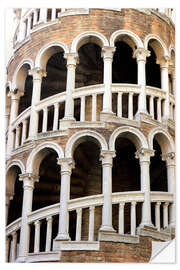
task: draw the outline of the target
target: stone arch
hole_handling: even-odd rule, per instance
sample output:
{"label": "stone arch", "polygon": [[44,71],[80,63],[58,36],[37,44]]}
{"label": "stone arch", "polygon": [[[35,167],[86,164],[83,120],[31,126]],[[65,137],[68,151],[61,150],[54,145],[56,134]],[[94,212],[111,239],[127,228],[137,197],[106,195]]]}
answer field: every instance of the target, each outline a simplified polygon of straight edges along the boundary
{"label": "stone arch", "polygon": [[80,143],[84,141],[84,137],[91,137],[97,140],[101,148],[101,150],[108,150],[108,146],[106,141],[104,137],[98,133],[94,131],[88,130],[84,130],[76,133],[71,136],[68,141],[65,148],[65,157],[68,158],[73,158],[73,153],[75,149],[78,145]]}
{"label": "stone arch", "polygon": [[171,152],[175,152],[175,144],[172,137],[171,137],[167,131],[162,129],[158,127],[151,130],[148,135],[148,141],[150,149],[154,150],[153,149],[153,142],[154,138],[156,139],[159,144],[161,148],[162,154],[165,154]]}
{"label": "stone arch", "polygon": [[138,130],[136,128],[123,126],[116,129],[114,131],[111,135],[109,141],[109,148],[111,151],[115,151],[115,142],[118,136],[122,135],[120,134],[125,134],[125,137],[134,143],[135,146],[137,150],[141,148],[148,148],[148,144],[147,140],[143,134]]}
{"label": "stone arch", "polygon": [[164,56],[169,56],[169,54],[166,46],[163,40],[157,36],[153,34],[150,34],[146,36],[144,40],[144,45],[145,49],[148,49],[148,45],[150,41],[150,40],[154,40],[156,42],[153,42],[152,41],[151,46],[155,52],[158,59],[162,58]]}
{"label": "stone arch", "polygon": [[52,55],[62,50],[65,52],[63,53],[69,53],[69,49],[66,44],[58,41],[54,41],[56,42],[51,42],[43,46],[38,53],[36,57],[35,63],[35,67],[41,68],[45,70],[47,62]]}
{"label": "stone arch", "polygon": [[49,153],[50,149],[53,149],[57,154],[59,159],[60,158],[64,158],[64,152],[61,147],[61,146],[54,142],[48,142],[50,141],[46,142],[45,142],[39,145],[35,148],[32,151],[29,156],[27,160],[27,165],[26,172],[29,173],[38,174],[39,168],[41,162],[48,153]]}
{"label": "stone arch", "polygon": [[30,67],[29,69],[35,68],[34,67],[34,63],[32,59],[26,59],[24,60],[19,64],[14,73],[12,81],[12,90],[15,90],[13,89],[18,88],[20,90],[24,90],[24,88],[26,77],[28,73],[28,66]]}
{"label": "stone arch", "polygon": [[134,51],[136,49],[135,46],[138,48],[144,48],[143,43],[139,37],[140,36],[138,36],[134,33],[128,30],[118,30],[116,31],[111,35],[110,40],[110,46],[115,46],[115,42],[121,37],[121,40],[128,44],[133,50]]}
{"label": "stone arch", "polygon": [[101,47],[101,48],[105,46],[109,46],[109,43],[106,37],[102,34],[98,32],[94,31],[86,31],[88,32],[84,32],[75,37],[73,41],[72,40],[71,51],[73,53],[77,53],[79,48],[86,43],[90,42],[95,43]]}

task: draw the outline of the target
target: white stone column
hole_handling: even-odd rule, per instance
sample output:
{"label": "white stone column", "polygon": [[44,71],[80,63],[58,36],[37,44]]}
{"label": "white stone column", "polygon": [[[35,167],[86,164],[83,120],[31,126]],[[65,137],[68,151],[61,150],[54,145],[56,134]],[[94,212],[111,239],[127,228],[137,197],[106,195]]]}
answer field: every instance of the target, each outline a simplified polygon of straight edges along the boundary
{"label": "white stone column", "polygon": [[153,227],[153,225],[151,219],[151,208],[150,189],[150,175],[149,171],[150,161],[150,157],[154,155],[154,150],[152,150],[141,148],[136,153],[136,158],[139,158],[141,178],[141,191],[144,192],[144,201],[142,207],[142,217],[140,227],[148,226]]}
{"label": "white stone column", "polygon": [[82,208],[77,208],[79,209],[76,209],[77,216],[76,223],[76,241],[81,241],[81,234],[82,220]]}
{"label": "white stone column", "polygon": [[95,207],[93,206],[92,205],[89,209],[89,230],[88,241],[94,241],[94,221]]}
{"label": "white stone column", "polygon": [[26,119],[24,120],[23,121],[22,132],[22,136],[21,145],[23,145],[25,140],[26,140],[27,128],[28,120]]}
{"label": "white stone column", "polygon": [[34,13],[33,20],[33,25],[34,27],[37,23],[38,15],[38,10],[36,9],[34,9],[33,15]]}
{"label": "white stone column", "polygon": [[68,207],[68,203],[70,196],[70,184],[71,172],[74,165],[72,159],[70,158],[61,158],[63,159],[58,159],[58,164],[61,165],[61,182],[60,197],[59,224],[58,234],[56,238],[56,240],[70,240],[68,229],[68,224],[67,224],[69,219],[68,216],[69,216]]}
{"label": "white stone column", "polygon": [[97,96],[98,95],[94,94],[92,96],[92,121],[96,121],[96,108]]}
{"label": "white stone column", "polygon": [[27,28],[26,22],[22,19],[24,18],[21,18],[19,28],[18,38],[18,42],[20,42],[24,40],[25,39],[26,31],[26,26]]}
{"label": "white stone column", "polygon": [[[162,118],[161,117],[161,99],[162,98],[158,97],[157,102],[157,119],[160,123],[161,121]],[[165,104],[165,106],[166,106],[166,105]]]}
{"label": "white stone column", "polygon": [[111,90],[112,82],[112,66],[113,56],[115,51],[115,47],[110,47],[106,46],[102,48],[102,56],[104,60],[104,87],[103,104],[103,109],[102,113],[113,114],[112,109],[112,94]]}
{"label": "white stone column", "polygon": [[9,237],[7,235],[6,240],[6,262],[10,261],[9,260],[10,250],[10,242],[11,242]]}
{"label": "white stone column", "polygon": [[131,120],[133,120],[133,93],[131,92],[129,93],[128,102],[128,118]]}
{"label": "white stone column", "polygon": [[176,96],[176,80],[175,73],[175,69],[173,69],[173,71],[171,75],[172,81],[172,85],[173,95]]}
{"label": "white stone column", "polygon": [[160,224],[160,208],[161,202],[156,202],[155,207],[155,225],[158,231],[160,231],[161,227]]}
{"label": "white stone column", "polygon": [[133,56],[135,58],[136,56],[138,68],[138,85],[140,85],[140,92],[139,99],[138,110],[137,114],[141,113],[144,114],[148,114],[147,110],[146,97],[146,73],[145,69],[146,65],[146,57],[149,57],[150,55],[150,51],[146,50],[142,48],[138,48],[140,49],[136,49]]}
{"label": "white stone column", "polygon": [[166,92],[166,97],[165,102],[164,113],[163,120],[168,120],[170,116],[169,105],[170,101],[169,92],[169,74],[168,70],[169,62],[169,57],[164,57],[156,62],[160,63],[161,75],[161,89]]}
{"label": "white stone column", "polygon": [[19,102],[20,98],[24,93],[25,92],[16,89],[16,90],[8,92],[10,93],[7,95],[11,97],[11,105],[10,118],[10,122],[8,134],[7,150],[7,154],[8,156],[10,155],[13,148],[14,142],[14,133],[11,127],[12,124],[15,119],[17,118],[18,114]]}
{"label": "white stone column", "polygon": [[47,132],[47,128],[48,114],[48,107],[44,107],[46,108],[43,108],[43,119],[42,132]]}
{"label": "white stone column", "polygon": [[40,16],[39,23],[46,23],[47,21],[47,8],[40,8]]}
{"label": "white stone column", "polygon": [[118,117],[122,117],[122,95],[123,93],[122,92],[118,92],[117,108],[117,115]]}
{"label": "white stone column", "polygon": [[81,122],[85,121],[85,96],[83,96],[81,97],[81,101],[80,116],[80,120]]}
{"label": "white stone column", "polygon": [[53,127],[53,131],[54,131],[58,130],[58,126],[59,114],[59,104],[57,101],[54,105],[54,112]]}
{"label": "white stone column", "polygon": [[42,78],[45,77],[46,77],[46,72],[39,68],[34,68],[29,71],[29,75],[33,76],[33,88],[31,106],[31,112],[29,130],[29,140],[30,140],[34,139],[37,135],[38,129],[38,113],[36,110],[36,104],[40,101],[41,91]]}
{"label": "white stone column", "polygon": [[169,222],[171,227],[175,227],[176,217],[175,218],[176,213],[176,209],[175,211],[176,205],[176,178],[175,171],[176,173],[175,166],[175,154],[174,152],[170,152],[165,155],[162,156],[162,159],[166,161],[167,173],[168,188],[168,192],[173,194],[173,200],[172,205],[171,203],[169,207],[170,215],[170,222]]}
{"label": "white stone column", "polygon": [[152,94],[150,97],[150,114],[152,117],[153,120],[154,118],[154,97]]}
{"label": "white stone column", "polygon": [[29,15],[27,19],[27,36],[31,35],[30,34],[31,26],[32,15]]}
{"label": "white stone column", "polygon": [[15,148],[18,148],[20,144],[19,142],[20,140],[20,126],[18,126],[16,127],[16,131],[15,144]]}
{"label": "white stone column", "polygon": [[34,248],[34,253],[39,253],[40,245],[40,231],[41,221],[38,220],[34,222],[35,228],[35,233]]}
{"label": "white stone column", "polygon": [[75,88],[75,75],[76,65],[78,62],[78,55],[75,53],[66,53],[65,55],[64,53],[64,58],[67,59],[67,73],[66,92],[65,110],[65,114],[64,118],[60,121],[60,127],[65,128],[71,125],[72,121],[75,121],[74,114],[74,104],[73,95],[72,95]]}
{"label": "white stone column", "polygon": [[52,10],[51,21],[54,21],[56,18],[56,8],[52,8]]}
{"label": "white stone column", "polygon": [[110,150],[104,151],[104,149],[101,153],[102,169],[102,180],[103,192],[104,200],[102,212],[102,224],[100,230],[101,231],[110,231],[110,232],[114,231],[113,227],[112,226],[112,171],[113,157],[115,157],[115,152],[113,151],[108,151]]}
{"label": "white stone column", "polygon": [[163,227],[166,228],[168,227],[168,209],[169,203],[167,202],[166,201],[163,205]]}
{"label": "white stone column", "polygon": [[122,202],[120,203],[119,204],[119,231],[118,229],[119,234],[124,234],[124,208],[125,204],[126,203]]}
{"label": "white stone column", "polygon": [[24,192],[23,195],[23,201],[22,212],[21,225],[20,238],[19,253],[18,262],[24,262],[29,251],[29,250],[30,228],[28,222],[28,215],[31,213],[32,209],[32,203],[33,195],[34,183],[37,182],[38,182],[39,176],[31,174],[32,173],[25,173],[27,174],[23,174],[19,175],[19,180],[24,182],[23,183]]}
{"label": "white stone column", "polygon": [[136,203],[137,202],[133,201],[131,203],[131,235],[135,235],[136,233]]}
{"label": "white stone column", "polygon": [[51,250],[51,246],[52,232],[52,220],[53,222],[52,216],[50,216],[46,218],[47,224],[46,239],[46,246],[45,251],[48,252]]}
{"label": "white stone column", "polygon": [[18,233],[14,232],[12,234],[12,243],[11,241],[12,247],[12,254],[11,258],[12,262],[15,262],[17,253],[17,234]]}

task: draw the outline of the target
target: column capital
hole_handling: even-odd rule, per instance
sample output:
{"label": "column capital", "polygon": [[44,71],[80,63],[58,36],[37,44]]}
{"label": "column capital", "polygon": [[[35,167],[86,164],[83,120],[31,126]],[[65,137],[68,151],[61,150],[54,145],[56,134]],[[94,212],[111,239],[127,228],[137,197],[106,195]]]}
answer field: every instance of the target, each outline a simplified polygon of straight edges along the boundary
{"label": "column capital", "polygon": [[32,76],[33,76],[33,80],[40,80],[43,78],[41,77],[46,77],[47,76],[47,72],[39,67],[35,67],[37,68],[34,68],[30,70],[29,70],[28,74]]}
{"label": "column capital", "polygon": [[11,100],[19,100],[21,96],[25,95],[24,94],[24,91],[23,90],[19,90],[17,87],[16,89],[9,91],[8,96],[9,97],[11,97]]}
{"label": "column capital", "polygon": [[79,62],[79,57],[77,53],[66,53],[65,52],[64,57],[67,61],[67,68],[68,66],[72,66],[76,67],[76,64],[80,63]]}
{"label": "column capital", "polygon": [[146,57],[149,57],[151,53],[150,51],[143,48],[139,48],[135,50],[133,54],[133,58],[136,58],[137,60],[137,62],[142,61],[146,62]]}
{"label": "column capital", "polygon": [[102,57],[105,59],[109,59],[112,60],[113,58],[114,53],[116,49],[116,47],[106,46],[105,45],[102,49],[101,56]]}
{"label": "column capital", "polygon": [[167,166],[174,165],[175,165],[175,152],[168,152],[170,153],[162,154],[162,160],[165,161],[166,161]]}
{"label": "column capital", "polygon": [[159,207],[161,204],[160,200],[159,202],[158,200],[155,205],[155,206]]}
{"label": "column capital", "polygon": [[159,64],[160,64],[160,68],[166,68],[166,70],[169,66],[170,59],[169,56],[164,56],[160,58],[157,58],[156,63]]}
{"label": "column capital", "polygon": [[106,150],[102,150],[100,156],[100,161],[102,161],[102,165],[108,165],[106,164],[112,165],[113,158],[116,156],[115,153],[115,151]]}
{"label": "column capital", "polygon": [[19,181],[23,181],[23,186],[24,188],[28,188],[33,189],[34,187],[34,183],[39,181],[39,176],[31,173],[27,173],[23,174],[20,174],[19,177]]}
{"label": "column capital", "polygon": [[163,207],[168,207],[169,206],[169,202],[164,202],[163,205]]}
{"label": "column capital", "polygon": [[46,219],[47,222],[52,222],[53,221],[53,217],[52,216],[48,216]]}
{"label": "column capital", "polygon": [[60,165],[61,165],[61,175],[64,171],[65,174],[65,172],[67,173],[71,173],[71,171],[74,167],[75,169],[75,164],[73,159],[71,158],[57,158],[57,164]]}
{"label": "column capital", "polygon": [[140,160],[140,164],[142,162],[150,162],[150,157],[154,156],[155,151],[150,149],[142,148],[140,148],[140,149],[136,151],[135,155],[135,159],[136,158]]}

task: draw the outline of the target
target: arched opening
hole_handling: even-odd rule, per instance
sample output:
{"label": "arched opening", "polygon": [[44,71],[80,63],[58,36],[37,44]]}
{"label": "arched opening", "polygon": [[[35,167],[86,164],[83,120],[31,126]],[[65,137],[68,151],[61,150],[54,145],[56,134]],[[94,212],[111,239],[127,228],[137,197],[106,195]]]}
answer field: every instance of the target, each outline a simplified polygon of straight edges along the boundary
{"label": "arched opening", "polygon": [[7,180],[6,185],[6,193],[7,199],[10,199],[9,209],[6,209],[7,212],[8,210],[7,220],[7,224],[9,224],[11,223],[20,217],[21,217],[22,212],[23,192],[23,185],[22,181],[19,181],[19,174],[21,174],[22,173],[20,168],[18,166],[14,165],[8,170],[6,177]]}
{"label": "arched opening", "polygon": [[29,64],[24,64],[19,70],[17,74],[16,81],[16,83],[17,89],[24,92],[23,97],[22,95],[19,102],[19,106],[18,113],[19,114],[29,107],[31,106],[32,95],[33,83],[33,78],[28,73],[31,68]]}
{"label": "arched opening", "polygon": [[[140,171],[139,160],[135,158],[136,147],[132,141],[125,135],[121,135],[116,138],[115,144],[116,156],[113,160],[112,177],[112,192],[118,192],[139,191],[140,189]],[[125,220],[124,223],[124,232],[127,233],[130,231],[130,210],[131,206],[130,202],[125,204],[124,213]],[[119,207],[116,203],[113,207],[113,226],[118,232],[118,207]],[[136,209],[136,216],[137,220],[136,221],[138,225],[141,220],[141,204],[137,202]]]}
{"label": "arched opening", "polygon": [[151,39],[149,42],[148,47],[149,52],[150,50],[150,56],[146,58],[146,85],[154,87],[161,88],[161,75],[160,66],[159,62],[157,65],[157,61],[161,59],[163,56],[163,50],[161,46],[157,40]]}
{"label": "arched opening", "polygon": [[[75,167],[72,172],[71,178],[70,199],[75,199],[77,198],[89,196],[101,194],[102,192],[101,167],[102,169],[101,162],[99,159],[100,155],[100,149],[99,144],[95,138],[87,136],[82,138],[77,142],[75,147],[73,156],[75,163]],[[82,209],[82,240],[88,240],[88,228],[89,210],[89,208]],[[72,240],[75,240],[76,218],[76,211],[71,211],[69,218],[69,233]],[[95,240],[97,237],[99,228],[101,224],[101,216],[102,210],[100,206],[95,208]]]}
{"label": "arched opening", "polygon": [[66,79],[67,75],[66,60],[64,57],[64,52],[62,48],[58,46],[52,46],[43,53],[41,57],[41,64],[43,69],[47,71],[47,76],[42,79],[41,91],[41,95],[40,99],[43,100],[41,99],[47,98],[53,95],[66,91]]}

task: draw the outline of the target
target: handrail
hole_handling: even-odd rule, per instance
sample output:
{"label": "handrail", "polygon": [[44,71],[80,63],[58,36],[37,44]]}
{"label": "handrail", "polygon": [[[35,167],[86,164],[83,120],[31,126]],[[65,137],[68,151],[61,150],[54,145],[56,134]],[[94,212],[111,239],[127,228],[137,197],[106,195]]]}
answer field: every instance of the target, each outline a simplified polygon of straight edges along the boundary
{"label": "handrail", "polygon": [[148,95],[152,95],[152,94],[159,97],[165,98],[166,97],[166,93],[163,89],[155,87],[150,86],[146,86],[146,94]]}
{"label": "handrail", "polygon": [[18,230],[19,228],[20,230],[21,224],[21,217],[19,218],[18,219],[14,221],[10,224],[6,226],[6,236],[10,235],[11,233]]}
{"label": "handrail", "polygon": [[25,119],[26,119],[30,116],[31,110],[31,106],[29,107],[22,112],[20,112],[22,113],[18,115],[16,119],[12,122],[11,127],[12,125],[12,129],[13,129],[18,125]]}
{"label": "handrail", "polygon": [[164,192],[152,191],[154,192],[150,192],[150,194],[151,202],[155,202],[159,201],[164,202],[173,202],[173,194],[168,192]]}

